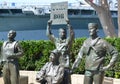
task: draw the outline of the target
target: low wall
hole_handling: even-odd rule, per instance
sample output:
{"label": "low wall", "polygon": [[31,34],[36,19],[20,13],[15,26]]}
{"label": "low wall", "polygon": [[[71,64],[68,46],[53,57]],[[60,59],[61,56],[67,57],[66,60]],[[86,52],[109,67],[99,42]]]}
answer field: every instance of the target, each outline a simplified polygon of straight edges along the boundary
{"label": "low wall", "polygon": [[[23,76],[28,76],[28,84],[40,84],[36,82],[36,79],[35,81],[37,71],[20,71],[20,75]],[[71,74],[72,84],[83,84],[84,76],[85,75],[74,74],[72,76]],[[117,79],[106,77],[104,79],[104,84],[120,84],[120,79]],[[2,77],[0,77],[0,84],[4,84],[3,81]]]}

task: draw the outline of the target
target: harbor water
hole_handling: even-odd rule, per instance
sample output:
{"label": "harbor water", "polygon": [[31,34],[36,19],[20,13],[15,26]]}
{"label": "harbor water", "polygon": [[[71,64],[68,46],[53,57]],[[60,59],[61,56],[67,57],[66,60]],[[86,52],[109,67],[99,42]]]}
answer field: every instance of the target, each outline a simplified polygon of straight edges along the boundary
{"label": "harbor water", "polygon": [[[17,33],[17,35],[15,39],[18,40],[48,40],[48,37],[46,35],[46,30],[42,29],[44,30],[28,30],[20,31],[16,31]],[[74,29],[75,34],[75,38],[88,37],[89,37],[89,34],[88,29]],[[8,31],[2,31],[4,32],[0,32],[0,40],[2,41],[7,40],[7,35]],[[105,35],[102,29],[99,29],[98,35],[101,37],[105,37]],[[58,37],[59,37],[58,34],[58,29],[53,29],[52,31],[55,36]]]}

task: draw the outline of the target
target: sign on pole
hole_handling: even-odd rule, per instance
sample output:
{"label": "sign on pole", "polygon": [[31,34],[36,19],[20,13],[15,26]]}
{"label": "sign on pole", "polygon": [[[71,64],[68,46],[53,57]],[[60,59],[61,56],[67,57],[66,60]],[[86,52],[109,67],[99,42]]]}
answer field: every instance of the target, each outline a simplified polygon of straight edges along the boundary
{"label": "sign on pole", "polygon": [[68,2],[59,2],[57,3],[51,3],[51,13],[50,18],[52,21],[53,26],[54,25],[61,24],[66,24],[66,19],[68,19],[68,12],[67,14],[68,6]]}

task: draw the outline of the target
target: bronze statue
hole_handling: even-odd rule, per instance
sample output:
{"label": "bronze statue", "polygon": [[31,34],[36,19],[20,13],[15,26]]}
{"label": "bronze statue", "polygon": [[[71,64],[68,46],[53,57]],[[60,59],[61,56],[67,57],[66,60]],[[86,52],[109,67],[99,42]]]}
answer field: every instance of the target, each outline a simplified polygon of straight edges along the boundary
{"label": "bronze statue", "polygon": [[63,80],[64,72],[64,67],[59,64],[59,59],[58,58],[60,57],[60,53],[56,50],[53,50],[50,55],[49,60],[50,58],[50,62],[48,62],[42,67],[44,68],[40,68],[42,69],[37,73],[36,78],[36,80],[42,84],[47,84],[45,83],[50,84],[61,84]]}
{"label": "bronze statue", "polygon": [[1,55],[0,56],[0,78],[2,75],[2,66]]}
{"label": "bronze statue", "polygon": [[0,78],[2,75],[2,65],[0,63]]}
{"label": "bronze statue", "polygon": [[64,80],[65,84],[69,84],[67,83],[70,82],[70,71],[69,67],[70,63],[69,64],[70,60],[70,51],[72,44],[72,43],[74,39],[74,32],[71,25],[70,24],[69,20],[66,20],[68,28],[69,33],[69,37],[67,37],[67,33],[66,29],[62,28],[59,29],[59,38],[56,37],[52,34],[51,29],[52,20],[49,20],[47,26],[47,32],[46,30],[47,35],[51,41],[55,44],[57,50],[61,52],[62,55],[60,57],[60,64],[64,66],[65,68],[65,72],[66,74],[64,78],[67,78],[65,79]]}
{"label": "bronze statue", "polygon": [[[78,56],[74,63],[72,67],[72,69],[76,68],[80,62],[80,59],[81,61],[83,55],[86,55],[85,62],[85,71],[84,84],[93,84],[93,80],[94,82],[94,84],[103,84],[104,75],[104,71],[109,69],[109,68],[113,66],[117,58],[118,54],[117,50],[111,45],[107,42],[99,37],[98,37],[97,33],[98,29],[98,25],[95,23],[89,23],[88,26],[90,37],[84,41],[84,42],[78,54]],[[107,54],[108,52],[112,57],[109,64],[106,66],[104,66],[104,63],[105,57]]]}
{"label": "bronze statue", "polygon": [[19,69],[18,58],[22,56],[23,55],[23,51],[18,41],[14,41],[16,40],[14,39],[16,36],[16,31],[12,30],[10,30],[8,34],[8,40],[4,42],[2,46],[1,51],[2,57],[1,55],[3,66],[3,74],[4,84],[19,84]]}

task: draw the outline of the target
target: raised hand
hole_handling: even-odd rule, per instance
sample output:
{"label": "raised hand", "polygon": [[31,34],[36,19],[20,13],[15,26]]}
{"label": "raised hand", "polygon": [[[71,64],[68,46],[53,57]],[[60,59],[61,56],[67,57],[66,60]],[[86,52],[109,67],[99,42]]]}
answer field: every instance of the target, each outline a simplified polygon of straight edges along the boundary
{"label": "raised hand", "polygon": [[52,24],[52,20],[48,20],[48,25],[51,25]]}

